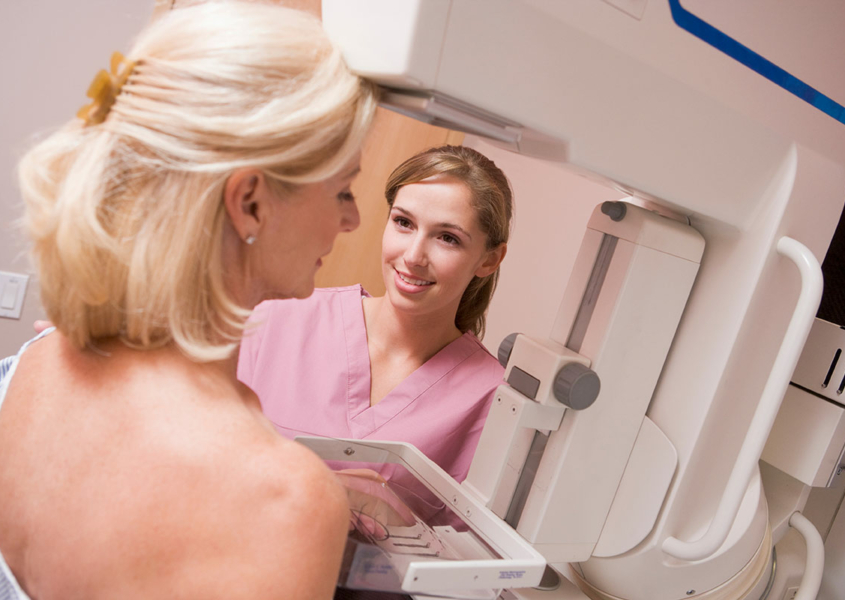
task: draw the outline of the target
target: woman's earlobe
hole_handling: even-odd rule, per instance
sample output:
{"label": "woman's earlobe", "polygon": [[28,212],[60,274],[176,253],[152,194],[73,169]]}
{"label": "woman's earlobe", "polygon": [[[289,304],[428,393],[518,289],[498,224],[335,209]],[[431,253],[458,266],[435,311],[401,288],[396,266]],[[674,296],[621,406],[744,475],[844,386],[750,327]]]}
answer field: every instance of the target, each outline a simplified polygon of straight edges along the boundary
{"label": "woman's earlobe", "polygon": [[260,190],[262,173],[257,169],[238,169],[230,175],[225,184],[223,202],[228,216],[241,239],[245,239],[259,229],[261,218],[261,211],[259,205]]}

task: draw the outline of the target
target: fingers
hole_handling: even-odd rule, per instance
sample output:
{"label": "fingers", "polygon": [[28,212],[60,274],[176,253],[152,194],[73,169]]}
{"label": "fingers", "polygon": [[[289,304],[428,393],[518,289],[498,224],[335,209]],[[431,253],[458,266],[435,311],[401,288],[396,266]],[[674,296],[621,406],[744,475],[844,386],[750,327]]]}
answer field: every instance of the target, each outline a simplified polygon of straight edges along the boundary
{"label": "fingers", "polygon": [[382,484],[387,483],[387,480],[377,472],[371,469],[363,468],[357,468],[353,469],[344,469],[336,472],[343,482],[345,476],[351,476],[377,482]]}
{"label": "fingers", "polygon": [[350,522],[349,531],[356,530],[365,536],[377,541],[386,540],[389,536],[388,529],[375,518],[371,516],[358,511],[353,510],[350,514]]}
{"label": "fingers", "polygon": [[367,474],[363,477],[343,472],[337,473],[340,482],[346,489],[350,507],[354,510],[360,510],[377,517],[388,525],[399,525],[408,526],[415,523],[415,517],[410,509],[387,485],[384,479],[376,473],[377,479]]}

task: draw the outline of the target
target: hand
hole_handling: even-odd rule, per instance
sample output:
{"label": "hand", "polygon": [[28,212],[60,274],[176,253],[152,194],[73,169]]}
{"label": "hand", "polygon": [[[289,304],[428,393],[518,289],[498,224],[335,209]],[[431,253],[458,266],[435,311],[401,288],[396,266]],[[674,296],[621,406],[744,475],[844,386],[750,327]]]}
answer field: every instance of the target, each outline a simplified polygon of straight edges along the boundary
{"label": "hand", "polygon": [[386,539],[389,535],[389,526],[412,526],[417,522],[413,513],[405,504],[387,485],[387,481],[376,472],[368,469],[349,469],[335,473],[345,488],[350,506],[350,531],[356,530],[365,536],[376,541]]}

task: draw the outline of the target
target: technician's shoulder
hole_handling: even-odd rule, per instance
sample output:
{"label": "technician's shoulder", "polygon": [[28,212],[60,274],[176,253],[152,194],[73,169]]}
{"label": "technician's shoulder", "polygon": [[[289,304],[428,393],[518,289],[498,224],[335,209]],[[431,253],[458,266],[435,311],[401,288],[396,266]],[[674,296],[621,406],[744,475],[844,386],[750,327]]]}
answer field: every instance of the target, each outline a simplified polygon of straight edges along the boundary
{"label": "technician's shoulder", "polygon": [[500,363],[497,357],[493,356],[482,342],[473,333],[469,333],[465,335],[475,351],[471,355],[471,359],[476,368],[494,380],[501,380],[504,374],[505,369]]}
{"label": "technician's shoulder", "polygon": [[317,303],[321,305],[328,305],[337,306],[343,303],[359,303],[362,297],[369,297],[369,293],[364,290],[362,285],[357,284],[348,286],[322,288],[316,288],[311,297]]}
{"label": "technician's shoulder", "polygon": [[449,373],[437,384],[448,388],[450,398],[460,398],[462,403],[469,405],[482,404],[488,403],[496,388],[503,383],[504,369],[497,360],[472,333],[466,333],[458,342],[452,355],[455,362]]}

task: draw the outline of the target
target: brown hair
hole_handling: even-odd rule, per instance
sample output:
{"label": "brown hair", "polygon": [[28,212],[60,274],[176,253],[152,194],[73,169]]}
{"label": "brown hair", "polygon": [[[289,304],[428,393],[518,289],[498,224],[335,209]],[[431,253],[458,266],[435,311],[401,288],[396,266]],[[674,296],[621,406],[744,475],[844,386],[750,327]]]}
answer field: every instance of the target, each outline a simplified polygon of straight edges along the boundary
{"label": "brown hair", "polygon": [[[512,191],[506,176],[491,160],[475,150],[462,146],[443,146],[426,150],[405,161],[392,172],[386,183],[385,194],[388,204],[392,207],[399,189],[404,186],[416,183],[437,175],[448,175],[461,181],[469,188],[480,227],[487,237],[486,248],[492,250],[508,241],[513,210]],[[455,325],[462,332],[472,331],[479,339],[483,337],[486,323],[485,316],[497,284],[499,273],[499,269],[487,277],[474,277],[463,293],[456,316]]]}

